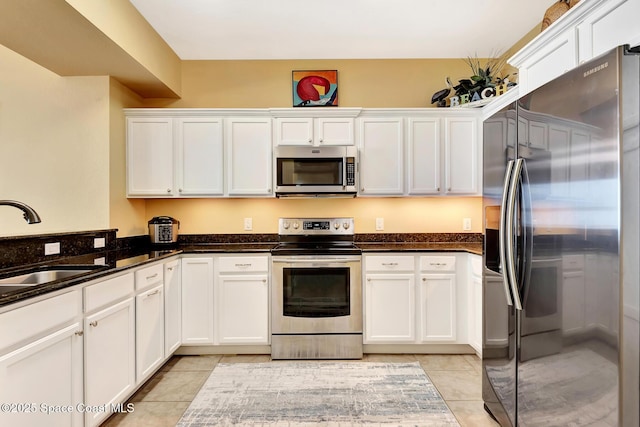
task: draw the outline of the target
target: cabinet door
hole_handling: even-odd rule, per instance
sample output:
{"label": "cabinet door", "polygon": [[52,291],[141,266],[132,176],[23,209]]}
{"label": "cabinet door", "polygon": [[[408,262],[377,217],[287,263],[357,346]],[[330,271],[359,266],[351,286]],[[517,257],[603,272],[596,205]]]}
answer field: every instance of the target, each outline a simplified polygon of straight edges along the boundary
{"label": "cabinet door", "polygon": [[478,178],[480,167],[481,157],[478,145],[478,127],[476,118],[471,117],[467,118],[444,118],[445,132],[445,156],[446,194],[458,194],[475,195],[480,193]]}
{"label": "cabinet door", "polygon": [[48,414],[41,410],[41,404],[52,406],[70,406],[75,409],[76,405],[83,402],[83,388],[82,327],[79,323],[75,323],[8,354],[0,357],[0,403],[5,404],[13,404],[20,405],[15,412],[0,411],[0,426],[64,427],[75,426],[79,427],[83,425],[83,415],[80,411],[56,412]]}
{"label": "cabinet door", "polygon": [[313,132],[313,118],[305,117],[298,117],[296,118],[277,118],[274,120],[275,130],[276,145],[308,146],[313,144],[314,133]]}
{"label": "cabinet door", "polygon": [[400,274],[370,274],[366,274],[365,289],[365,320],[364,343],[387,343],[402,342],[411,343],[415,342],[415,277],[414,273]]}
{"label": "cabinet door", "polygon": [[528,124],[529,129],[528,131],[529,141],[529,146],[546,150],[548,147],[548,141],[547,137],[548,133],[548,128],[546,123],[539,122],[531,120]]}
{"label": "cabinet door", "polygon": [[456,337],[456,298],[455,285],[456,283],[455,274],[422,274],[420,285],[420,303],[421,337],[422,341],[455,341]]}
{"label": "cabinet door", "polygon": [[360,179],[361,184],[360,195],[402,195],[404,190],[403,179],[404,174],[403,133],[401,118],[359,118],[360,128]]}
{"label": "cabinet door", "polygon": [[178,193],[182,196],[220,196],[224,194],[223,178],[224,174],[223,139],[223,123],[221,118],[181,118],[176,120],[177,132],[177,155]]}
{"label": "cabinet door", "polygon": [[637,18],[640,14],[640,2],[632,0],[611,0],[605,2],[591,13],[586,16],[584,21],[578,25],[580,61],[587,61],[618,46],[638,41],[640,37],[640,29],[637,22]]}
{"label": "cabinet door", "polygon": [[439,194],[441,190],[441,144],[440,119],[437,118],[433,119],[426,118],[422,119],[412,118],[408,118],[408,194],[413,195]]}
{"label": "cabinet door", "polygon": [[206,258],[182,258],[182,343],[188,345],[213,344],[214,307],[213,288],[213,257]]}
{"label": "cabinet door", "polygon": [[272,196],[272,152],[271,129],[271,118],[229,118],[226,123],[227,157],[227,172],[228,192],[229,196]]}
{"label": "cabinet door", "polygon": [[[123,402],[135,386],[135,330],[134,299],[130,298],[88,317],[84,320],[85,342],[85,404],[92,406],[117,404]],[[109,416],[111,412],[87,412],[85,416],[86,426],[95,426]]]}
{"label": "cabinet door", "polygon": [[219,275],[216,284],[216,327],[219,344],[269,344],[269,293],[268,278],[266,274],[250,275]]}
{"label": "cabinet door", "polygon": [[558,35],[521,65],[519,70],[520,82],[520,96],[528,93],[540,86],[573,68],[577,65],[577,40],[575,28],[571,27],[562,33]]}
{"label": "cabinet door", "polygon": [[165,302],[165,318],[164,322],[165,330],[165,358],[174,353],[181,344],[181,296],[182,290],[181,283],[180,260],[175,260],[164,265],[164,282],[165,290],[164,294]]}
{"label": "cabinet door", "polygon": [[174,174],[173,129],[172,118],[127,118],[127,196],[161,196],[165,197],[174,195]]}
{"label": "cabinet door", "polygon": [[584,271],[563,272],[563,291],[562,296],[563,300],[562,309],[562,316],[563,320],[562,329],[564,333],[576,333],[584,330],[585,326],[585,280]]}
{"label": "cabinet door", "polygon": [[315,132],[318,145],[337,145],[341,146],[350,145],[354,145],[355,141],[354,136],[354,118],[318,118],[314,120],[316,124]]}
{"label": "cabinet door", "polygon": [[152,374],[162,363],[164,359],[164,298],[163,285],[159,285],[136,296],[136,381],[139,384]]}

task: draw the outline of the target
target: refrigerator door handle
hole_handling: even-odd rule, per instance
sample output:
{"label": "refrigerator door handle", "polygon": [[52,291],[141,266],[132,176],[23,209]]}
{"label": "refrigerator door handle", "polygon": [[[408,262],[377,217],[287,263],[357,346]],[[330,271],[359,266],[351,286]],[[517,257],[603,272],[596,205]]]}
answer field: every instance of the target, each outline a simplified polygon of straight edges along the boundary
{"label": "refrigerator door handle", "polygon": [[505,243],[506,235],[506,221],[507,203],[509,191],[514,164],[514,160],[510,160],[507,165],[507,168],[505,173],[500,213],[499,234],[499,251],[500,263],[502,267],[502,275],[505,294],[508,306],[512,306],[513,304],[510,288],[509,279],[507,272],[506,241]]}
{"label": "refrigerator door handle", "polygon": [[531,274],[533,247],[532,197],[526,160],[523,159],[523,164],[520,178],[520,182],[522,191],[522,205],[521,228],[523,237],[522,242],[523,243],[522,258],[521,281],[520,293],[522,298],[521,302],[524,308],[526,305],[531,278]]}
{"label": "refrigerator door handle", "polygon": [[518,158],[515,162],[514,168],[509,186],[509,192],[507,201],[505,233],[505,248],[507,261],[506,266],[506,273],[509,279],[513,298],[513,304],[517,310],[522,310],[521,299],[519,295],[517,280],[515,270],[516,270],[515,263],[514,225],[515,221],[516,196],[522,172],[523,164],[524,159]]}

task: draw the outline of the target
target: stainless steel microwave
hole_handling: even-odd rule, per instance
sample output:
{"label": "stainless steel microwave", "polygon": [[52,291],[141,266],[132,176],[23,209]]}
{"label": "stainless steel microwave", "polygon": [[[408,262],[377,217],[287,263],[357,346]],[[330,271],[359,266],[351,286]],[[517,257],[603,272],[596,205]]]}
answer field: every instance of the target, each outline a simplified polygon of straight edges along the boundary
{"label": "stainless steel microwave", "polygon": [[274,180],[276,196],[281,197],[293,196],[304,197],[352,197],[356,195],[358,178],[357,167],[357,146],[325,146],[317,147],[295,146],[277,146],[275,150]]}

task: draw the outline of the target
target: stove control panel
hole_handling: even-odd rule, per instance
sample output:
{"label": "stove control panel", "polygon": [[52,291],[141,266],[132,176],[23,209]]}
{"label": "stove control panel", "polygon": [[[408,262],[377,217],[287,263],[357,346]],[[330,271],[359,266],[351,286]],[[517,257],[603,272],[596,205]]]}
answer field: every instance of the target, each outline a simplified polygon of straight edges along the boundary
{"label": "stove control panel", "polygon": [[354,235],[354,218],[279,218],[279,235]]}

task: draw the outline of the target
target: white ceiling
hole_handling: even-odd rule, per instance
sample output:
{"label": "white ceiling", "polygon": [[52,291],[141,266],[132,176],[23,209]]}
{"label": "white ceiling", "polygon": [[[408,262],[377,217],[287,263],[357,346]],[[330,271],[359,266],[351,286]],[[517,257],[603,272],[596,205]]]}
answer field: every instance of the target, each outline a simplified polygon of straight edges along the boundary
{"label": "white ceiling", "polygon": [[309,59],[371,59],[491,57],[506,50],[541,22],[544,12],[555,0],[335,0],[129,0],[133,4],[182,60]]}

